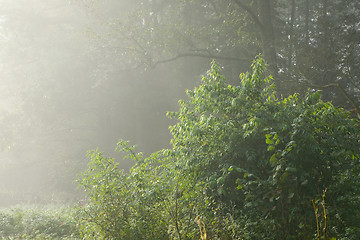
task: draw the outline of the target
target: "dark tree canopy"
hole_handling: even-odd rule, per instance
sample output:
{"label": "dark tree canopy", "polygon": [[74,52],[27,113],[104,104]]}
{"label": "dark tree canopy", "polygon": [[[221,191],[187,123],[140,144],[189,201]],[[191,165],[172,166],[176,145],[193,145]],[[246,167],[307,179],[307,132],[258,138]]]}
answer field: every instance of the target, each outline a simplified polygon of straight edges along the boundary
{"label": "dark tree canopy", "polygon": [[359,112],[359,89],[360,85],[359,74],[359,44],[360,34],[359,29],[360,3],[354,0],[342,1],[323,0],[319,1],[301,0],[297,1],[269,0],[260,1],[234,0],[221,1],[217,0],[207,1],[200,0],[192,1],[140,1],[138,11],[134,11],[127,21],[108,20],[111,24],[112,38],[104,39],[110,50],[116,48],[121,59],[132,67],[141,65],[152,68],[165,63],[191,57],[215,59],[226,69],[225,73],[229,79],[236,79],[238,72],[245,71],[252,60],[258,53],[262,53],[269,66],[269,70],[276,80],[278,91],[286,95],[303,91],[309,88],[323,90],[323,99],[332,101],[337,105],[344,107],[355,112]]}

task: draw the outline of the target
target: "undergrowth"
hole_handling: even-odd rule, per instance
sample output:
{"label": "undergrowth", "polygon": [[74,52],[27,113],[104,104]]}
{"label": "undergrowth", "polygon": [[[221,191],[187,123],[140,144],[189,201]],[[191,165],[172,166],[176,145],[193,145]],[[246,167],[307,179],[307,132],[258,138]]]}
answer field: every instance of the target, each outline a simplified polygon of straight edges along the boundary
{"label": "undergrowth", "polygon": [[68,240],[73,239],[77,239],[77,227],[72,208],[63,206],[63,207],[56,206],[44,207],[22,206],[18,206],[16,207],[0,209],[0,239],[22,239],[41,240],[63,239]]}

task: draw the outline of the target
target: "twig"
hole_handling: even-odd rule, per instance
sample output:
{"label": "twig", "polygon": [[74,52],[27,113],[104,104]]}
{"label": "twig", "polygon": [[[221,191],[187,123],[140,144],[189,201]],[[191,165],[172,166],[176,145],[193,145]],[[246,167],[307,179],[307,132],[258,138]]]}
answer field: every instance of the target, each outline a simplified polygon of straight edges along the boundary
{"label": "twig", "polygon": [[167,59],[161,60],[154,62],[153,61],[152,67],[156,67],[159,64],[175,61],[175,60],[186,57],[197,57],[213,59],[231,60],[234,61],[249,61],[249,59],[247,58],[229,57],[215,55],[211,54],[195,53],[181,53],[183,54],[179,54],[174,57]]}
{"label": "twig", "polygon": [[311,87],[319,89],[324,89],[334,87],[338,88],[343,94],[351,103],[354,107],[357,113],[360,113],[360,109],[356,102],[355,102],[345,90],[339,83],[331,83],[329,84],[321,86],[319,85],[310,84]]}
{"label": "twig", "polygon": [[241,8],[248,12],[251,17],[254,21],[259,27],[262,30],[264,30],[264,26],[261,22],[259,18],[255,13],[250,7],[243,3],[239,0],[234,0],[235,3]]}
{"label": "twig", "polygon": [[176,230],[178,234],[179,240],[183,239],[181,237],[181,235],[180,230],[178,222],[178,191],[179,179],[178,177],[175,191],[175,224]]}
{"label": "twig", "polygon": [[318,212],[318,208],[315,203],[315,200],[312,200],[312,202],[315,214],[317,227],[317,239],[320,240],[320,234],[319,227]]}
{"label": "twig", "polygon": [[322,200],[323,200],[321,204],[323,208],[324,225],[323,230],[323,239],[326,240],[326,236],[327,222],[327,217],[325,204],[325,200],[326,190],[327,190],[326,188],[323,192]]}

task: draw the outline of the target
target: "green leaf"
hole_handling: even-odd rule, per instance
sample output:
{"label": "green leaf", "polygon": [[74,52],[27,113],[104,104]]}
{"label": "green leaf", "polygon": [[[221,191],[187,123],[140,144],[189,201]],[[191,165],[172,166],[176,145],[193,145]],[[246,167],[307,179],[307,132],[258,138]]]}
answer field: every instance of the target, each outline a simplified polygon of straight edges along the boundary
{"label": "green leaf", "polygon": [[275,146],[271,145],[270,145],[267,150],[267,151],[271,151],[275,150]]}
{"label": "green leaf", "polygon": [[272,155],[269,161],[272,165],[275,165],[278,161],[278,154],[276,153]]}

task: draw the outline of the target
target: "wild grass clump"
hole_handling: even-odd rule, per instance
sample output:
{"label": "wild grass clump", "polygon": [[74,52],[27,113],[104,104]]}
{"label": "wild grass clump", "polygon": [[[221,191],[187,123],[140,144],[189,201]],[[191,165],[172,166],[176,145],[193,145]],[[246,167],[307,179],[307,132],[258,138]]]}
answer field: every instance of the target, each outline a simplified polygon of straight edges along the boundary
{"label": "wild grass clump", "polygon": [[77,239],[77,226],[73,216],[73,212],[71,208],[67,207],[43,207],[21,206],[3,209],[0,209],[0,239],[30,239],[34,240],[39,239]]}

